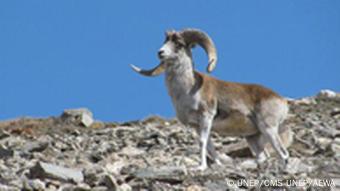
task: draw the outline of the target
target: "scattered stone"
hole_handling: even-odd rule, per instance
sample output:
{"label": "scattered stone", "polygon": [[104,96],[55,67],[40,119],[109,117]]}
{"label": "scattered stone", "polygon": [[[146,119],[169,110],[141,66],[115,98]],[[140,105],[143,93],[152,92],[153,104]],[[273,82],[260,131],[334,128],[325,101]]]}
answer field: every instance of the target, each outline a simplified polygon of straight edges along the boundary
{"label": "scattered stone", "polygon": [[310,172],[315,169],[315,167],[310,165],[308,165],[304,162],[302,162],[302,160],[298,158],[291,157],[288,159],[288,163],[286,167],[285,166],[285,171],[290,174],[293,174]]}
{"label": "scattered stone", "polygon": [[132,191],[132,190],[131,186],[125,183],[123,183],[123,184],[118,186],[117,191]]}
{"label": "scattered stone", "polygon": [[[105,123],[98,121],[96,121],[91,124],[91,128],[104,128],[105,127]],[[116,127],[118,125],[114,123],[110,123],[112,124],[108,124],[108,126],[112,127]]]}
{"label": "scattered stone", "polygon": [[234,182],[233,180],[226,180],[210,181],[208,179],[208,181],[204,183],[204,187],[208,189],[207,190],[219,191],[232,190],[241,190],[236,186],[236,182],[235,184],[230,184],[231,182],[235,183]]}
{"label": "scattered stone", "polygon": [[1,140],[10,136],[10,134],[8,132],[1,129],[0,130],[0,140]]}
{"label": "scattered stone", "polygon": [[35,180],[24,180],[23,189],[23,190],[30,191],[44,191],[46,190],[46,186],[44,182],[38,179],[33,179]]}
{"label": "scattered stone", "polygon": [[232,157],[251,157],[253,156],[249,148],[248,143],[244,140],[243,140],[223,146],[223,149],[224,153],[225,153]]}
{"label": "scattered stone", "polygon": [[13,157],[14,153],[14,151],[10,149],[7,149],[5,146],[1,145],[0,146],[0,159],[9,158],[9,157]]}
{"label": "scattered stone", "polygon": [[74,182],[78,183],[79,182],[83,182],[84,178],[82,172],[79,170],[68,168],[63,167],[52,164],[41,162],[37,162],[35,166],[30,169],[30,177],[33,178],[41,178],[43,179],[48,178],[60,180],[66,182]]}
{"label": "scattered stone", "polygon": [[230,164],[228,165],[233,165],[234,160],[233,159],[233,158],[226,154],[221,154],[223,155],[219,155],[219,158],[223,164],[223,165]]}
{"label": "scattered stone", "polygon": [[340,145],[340,136],[339,138],[335,138],[333,142],[336,144]]}
{"label": "scattered stone", "polygon": [[64,110],[63,115],[62,113],[61,117],[64,121],[69,122],[87,127],[91,126],[94,121],[92,112],[86,108],[80,108],[78,109],[70,109]]}
{"label": "scattered stone", "polygon": [[192,185],[188,187],[187,186],[186,191],[202,191],[202,188],[200,186],[196,185]]}
{"label": "scattered stone", "polygon": [[49,143],[47,142],[39,142],[35,141],[37,142],[28,142],[24,145],[22,150],[27,153],[34,152],[41,152],[43,151],[48,147]]}
{"label": "scattered stone", "polygon": [[135,157],[136,156],[141,155],[145,152],[144,151],[134,147],[128,146],[126,147],[125,147],[121,150],[120,154],[131,157]]}
{"label": "scattered stone", "polygon": [[189,157],[185,157],[181,160],[181,164],[184,164],[186,166],[198,166],[199,164],[200,163],[196,160],[193,159],[195,158]]}
{"label": "scattered stone", "polygon": [[331,90],[325,89],[323,90],[322,90],[319,92],[317,96],[323,98],[333,98],[337,96],[337,93]]}
{"label": "scattered stone", "polygon": [[333,117],[338,117],[340,114],[340,108],[335,108],[331,111],[330,115]]}
{"label": "scattered stone", "polygon": [[258,166],[257,161],[256,163],[255,159],[250,159],[243,161],[240,165],[241,168],[246,169],[256,169]]}
{"label": "scattered stone", "polygon": [[84,182],[91,186],[94,186],[99,185],[99,182],[104,173],[104,170],[99,166],[91,166],[83,170],[84,178]]}
{"label": "scattered stone", "polygon": [[324,150],[332,143],[332,139],[327,138],[323,137],[319,137],[317,141],[318,141],[318,145]]}
{"label": "scattered stone", "polygon": [[76,185],[66,185],[68,186],[64,186],[60,189],[57,190],[60,191],[58,190],[64,191],[92,191],[92,189],[87,186],[84,186],[80,185],[82,186]]}
{"label": "scattered stone", "polygon": [[52,184],[48,184],[46,188],[46,191],[58,191],[57,187],[56,186]]}
{"label": "scattered stone", "polygon": [[105,186],[94,186],[96,187],[92,187],[91,190],[94,191],[108,191],[108,188]]}
{"label": "scattered stone", "polygon": [[334,183],[334,186],[336,189],[340,189],[340,178],[334,178],[332,179]]}
{"label": "scattered stone", "polygon": [[318,126],[314,128],[322,135],[333,138],[339,136],[340,134],[340,130],[338,130],[332,127]]}
{"label": "scattered stone", "polygon": [[12,186],[4,185],[0,183],[0,190],[3,191],[19,191],[22,189],[17,188]]}
{"label": "scattered stone", "polygon": [[295,100],[291,100],[290,103],[297,105],[308,105],[317,104],[316,100],[313,98],[303,98],[301,99]]}
{"label": "scattered stone", "polygon": [[122,161],[117,161],[113,163],[112,164],[110,163],[106,164],[106,166],[105,167],[107,171],[111,173],[116,175],[120,174],[121,169],[122,170],[125,165],[126,167],[126,163]]}
{"label": "scattered stone", "polygon": [[186,174],[186,170],[181,167],[169,167],[163,166],[165,167],[151,167],[143,169],[138,170],[134,175],[137,178],[141,179],[156,180],[160,180],[165,182],[174,183],[179,183],[183,181],[183,180],[181,177]]}
{"label": "scattered stone", "polygon": [[331,146],[331,150],[333,151],[334,155],[339,156],[340,156],[340,145],[336,143],[332,143]]}
{"label": "scattered stone", "polygon": [[[209,168],[203,172],[193,170],[200,162],[199,138],[193,129],[187,128],[175,120],[169,120],[158,117],[150,117],[144,120],[125,123],[116,123],[93,122],[89,128],[79,128],[87,124],[80,121],[81,117],[65,117],[69,114],[57,118],[51,117],[44,119],[21,118],[10,121],[0,122],[0,190],[6,190],[89,191],[103,191],[116,190],[120,191],[141,190],[218,190],[300,190],[296,187],[278,187],[272,186],[255,188],[246,184],[236,185],[241,180],[273,180],[282,179],[286,180],[333,179],[335,184],[334,189],[339,189],[340,165],[340,123],[339,119],[340,98],[339,93],[335,96],[328,92],[318,96],[303,98],[299,100],[289,100],[290,108],[290,114],[283,125],[292,129],[294,133],[294,139],[292,144],[288,149],[290,156],[285,170],[278,157],[274,154],[260,165],[257,165],[255,157],[253,157],[245,140],[240,137],[222,137],[212,131],[212,137],[221,165],[209,161]],[[314,187],[305,189],[329,190],[329,188]],[[73,116],[83,115],[79,113]]]}
{"label": "scattered stone", "polygon": [[60,191],[58,190],[63,191],[91,191],[91,190],[88,186],[84,185],[78,185],[68,184],[64,184],[66,185],[63,185],[57,190]]}
{"label": "scattered stone", "polygon": [[104,186],[108,188],[108,190],[116,190],[117,188],[117,182],[115,178],[113,176],[105,174],[106,175],[103,175],[99,181],[99,185],[100,185]]}

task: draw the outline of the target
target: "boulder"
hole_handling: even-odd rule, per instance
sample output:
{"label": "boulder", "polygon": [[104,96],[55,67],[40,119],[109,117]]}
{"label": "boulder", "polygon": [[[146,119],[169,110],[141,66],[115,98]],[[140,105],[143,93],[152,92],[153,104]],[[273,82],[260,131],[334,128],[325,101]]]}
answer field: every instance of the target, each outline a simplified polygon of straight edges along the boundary
{"label": "boulder", "polygon": [[67,122],[70,122],[75,124],[80,125],[87,127],[91,126],[94,121],[92,112],[89,109],[85,108],[79,108],[77,109],[70,109],[64,110],[64,111],[61,116],[61,120],[62,119]]}
{"label": "boulder", "polygon": [[29,177],[32,178],[37,178],[44,179],[48,178],[51,179],[55,179],[66,182],[73,182],[78,183],[83,182],[84,178],[82,171],[80,170],[69,168],[64,167],[48,163],[42,162],[37,162],[35,166],[30,169]]}

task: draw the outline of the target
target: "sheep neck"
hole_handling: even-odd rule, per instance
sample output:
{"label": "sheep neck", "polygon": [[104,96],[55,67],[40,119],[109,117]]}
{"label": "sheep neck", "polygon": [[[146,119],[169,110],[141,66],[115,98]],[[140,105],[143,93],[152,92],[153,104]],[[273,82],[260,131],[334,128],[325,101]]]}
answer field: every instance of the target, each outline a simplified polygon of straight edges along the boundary
{"label": "sheep neck", "polygon": [[191,57],[184,57],[180,59],[175,63],[170,63],[167,68],[165,72],[166,82],[169,92],[171,95],[176,94],[184,94],[182,93],[188,94],[192,88],[195,84],[194,70],[193,67],[192,59],[189,58]]}

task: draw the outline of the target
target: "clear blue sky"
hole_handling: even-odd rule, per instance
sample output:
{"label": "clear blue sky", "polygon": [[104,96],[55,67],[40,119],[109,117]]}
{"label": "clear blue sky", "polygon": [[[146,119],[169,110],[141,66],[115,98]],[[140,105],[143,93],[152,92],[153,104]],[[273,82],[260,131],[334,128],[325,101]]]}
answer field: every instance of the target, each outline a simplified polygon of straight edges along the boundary
{"label": "clear blue sky", "polygon": [[[159,63],[156,54],[164,39],[164,31],[168,29],[180,29],[188,27],[200,28],[208,33],[214,40],[218,50],[219,61],[212,75],[222,79],[230,81],[259,83],[271,88],[285,96],[295,98],[312,95],[325,88],[340,91],[340,0],[290,0],[274,1],[270,0],[248,1],[227,0],[223,1],[192,0],[150,1],[111,1],[107,0],[95,1],[72,1],[68,0],[48,1],[43,0],[25,1],[0,1],[0,120],[24,116],[42,117],[59,115],[65,108],[87,107],[93,112],[96,119],[107,121],[124,121],[143,118],[155,113],[167,117],[174,117],[174,112],[164,84],[164,77],[148,78],[137,75],[129,67],[130,63],[149,69]],[[197,69],[203,71],[208,60],[202,49],[195,48],[194,55]]]}

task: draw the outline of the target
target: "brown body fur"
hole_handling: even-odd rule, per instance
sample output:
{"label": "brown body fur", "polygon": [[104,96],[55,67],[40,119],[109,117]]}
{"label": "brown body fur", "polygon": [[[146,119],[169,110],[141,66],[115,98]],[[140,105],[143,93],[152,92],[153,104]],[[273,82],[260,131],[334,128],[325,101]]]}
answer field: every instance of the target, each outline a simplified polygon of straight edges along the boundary
{"label": "brown body fur", "polygon": [[[212,130],[223,136],[249,136],[260,133],[253,120],[248,116],[252,114],[245,115],[238,110],[237,106],[241,103],[245,105],[245,107],[250,108],[254,111],[256,107],[260,104],[262,100],[267,100],[273,98],[280,99],[283,103],[288,104],[286,100],[273,91],[260,85],[254,84],[246,84],[223,81],[196,71],[195,70],[196,86],[196,91],[200,91],[203,97],[211,101],[217,98],[218,112],[214,120]],[[292,133],[290,129],[281,125],[279,128],[279,134],[282,141],[286,148],[292,144]],[[272,153],[273,151],[269,145],[269,143],[265,143],[268,150]],[[220,108],[231,108],[228,110],[220,110]],[[233,105],[235,105],[235,109],[233,109]]]}

